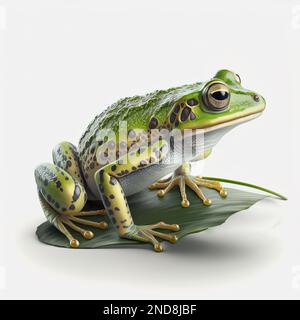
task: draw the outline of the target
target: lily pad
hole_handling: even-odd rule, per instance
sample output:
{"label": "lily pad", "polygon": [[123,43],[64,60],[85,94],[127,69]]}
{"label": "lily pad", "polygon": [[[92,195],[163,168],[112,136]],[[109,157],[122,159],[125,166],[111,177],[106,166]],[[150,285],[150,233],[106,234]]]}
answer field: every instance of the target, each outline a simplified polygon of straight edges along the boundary
{"label": "lily pad", "polygon": [[[157,198],[156,192],[145,190],[128,198],[129,205],[131,209],[133,218],[136,224],[140,225],[151,224],[161,221],[172,224],[174,223],[179,224],[181,229],[176,234],[179,239],[189,234],[203,231],[209,228],[223,224],[231,215],[246,209],[266,197],[266,195],[227,188],[228,197],[224,199],[214,190],[206,189],[205,194],[211,199],[213,204],[210,207],[204,206],[194,193],[187,189],[187,194],[190,201],[190,208],[182,208],[180,204],[179,190],[173,190],[167,194],[164,198]],[[90,220],[105,221],[109,223],[109,228],[106,230],[99,230],[94,228],[90,228],[94,233],[95,237],[91,240],[81,239],[81,235],[76,235],[80,243],[80,248],[98,248],[127,245],[140,245],[144,243],[119,238],[117,234],[106,216],[89,217]],[[44,222],[37,229],[36,233],[40,241],[47,244],[60,247],[69,247],[69,242],[59,231],[48,222]],[[99,203],[88,203],[86,209],[89,210],[99,207]],[[75,235],[75,231],[70,231]]]}

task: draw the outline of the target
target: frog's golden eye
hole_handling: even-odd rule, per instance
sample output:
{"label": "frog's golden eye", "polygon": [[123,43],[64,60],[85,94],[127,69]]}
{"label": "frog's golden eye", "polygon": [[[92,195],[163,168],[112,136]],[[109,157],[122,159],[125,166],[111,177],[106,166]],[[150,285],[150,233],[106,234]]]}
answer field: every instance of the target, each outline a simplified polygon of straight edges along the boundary
{"label": "frog's golden eye", "polygon": [[209,86],[206,89],[203,96],[203,101],[207,108],[214,111],[222,111],[228,107],[229,106],[230,98],[230,92],[227,86],[222,83],[214,83]]}

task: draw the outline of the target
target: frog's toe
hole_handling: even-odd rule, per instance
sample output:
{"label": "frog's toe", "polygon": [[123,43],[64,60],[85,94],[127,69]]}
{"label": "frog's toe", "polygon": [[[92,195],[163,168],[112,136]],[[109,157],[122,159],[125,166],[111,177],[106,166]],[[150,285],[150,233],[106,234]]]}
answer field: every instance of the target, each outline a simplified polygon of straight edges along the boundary
{"label": "frog's toe", "polygon": [[66,236],[69,241],[71,249],[72,248],[78,248],[80,245],[80,241],[73,237],[73,236],[69,230],[68,231],[67,227],[72,230],[80,234],[86,240],[90,240],[94,238],[94,233],[90,230],[88,230],[77,225],[77,224],[86,225],[96,228],[102,229],[106,229],[108,226],[106,222],[96,222],[85,219],[80,219],[78,218],[73,215],[58,215],[56,218],[55,222],[55,226]]}
{"label": "frog's toe", "polygon": [[179,231],[180,229],[179,225],[175,224],[167,224],[163,222],[160,222],[155,224],[149,225],[139,226],[135,226],[135,230],[134,231],[130,233],[125,235],[125,237],[133,240],[137,240],[143,242],[147,242],[152,244],[155,251],[158,252],[162,252],[163,250],[162,244],[156,239],[159,238],[168,241],[173,244],[177,242],[178,239],[176,235],[171,233],[165,233],[154,230],[155,229],[161,229],[173,231]]}
{"label": "frog's toe", "polygon": [[198,176],[194,177],[194,179],[195,183],[199,186],[201,186],[212,189],[218,191],[221,197],[226,198],[228,194],[227,192],[220,182],[205,179],[201,178],[203,177]]}
{"label": "frog's toe", "polygon": [[74,239],[70,240],[70,247],[73,248],[78,248],[80,244],[78,240],[77,239]]}
{"label": "frog's toe", "polygon": [[201,199],[204,205],[209,206],[212,204],[212,201],[205,196],[205,195],[199,187],[195,181],[196,180],[192,177],[186,176],[184,180],[185,180],[185,184],[192,190],[194,191],[197,196]]}
{"label": "frog's toe", "polygon": [[[94,233],[92,231],[84,229],[78,226],[74,223],[72,221],[69,217],[62,217],[61,219],[62,223],[63,223],[75,231],[81,234],[84,239],[89,240],[93,238],[94,237]],[[73,247],[72,244],[71,247]]]}
{"label": "frog's toe", "polygon": [[181,205],[183,208],[187,208],[191,205],[187,197],[186,190],[185,191],[186,185],[201,199],[204,205],[209,206],[212,204],[211,199],[207,198],[201,189],[201,187],[209,188],[218,191],[221,197],[226,198],[227,196],[227,192],[221,184],[220,182],[208,180],[198,176],[193,176],[185,172],[179,174],[175,174],[171,177],[167,179],[159,181],[153,184],[149,187],[151,190],[158,189],[157,196],[162,198],[171,190],[178,185],[180,191],[181,197]]}
{"label": "frog's toe", "polygon": [[168,185],[171,179],[171,176],[164,179],[161,179],[154,183],[149,186],[149,189],[152,190],[166,188]]}
{"label": "frog's toe", "polygon": [[57,216],[55,220],[55,225],[60,232],[65,235],[65,237],[69,240],[69,244],[71,248],[77,248],[80,246],[80,242],[75,238],[73,236],[66,227],[67,226],[76,231],[81,233],[83,236],[83,233],[87,230],[84,230],[75,225],[70,221],[68,219]]}

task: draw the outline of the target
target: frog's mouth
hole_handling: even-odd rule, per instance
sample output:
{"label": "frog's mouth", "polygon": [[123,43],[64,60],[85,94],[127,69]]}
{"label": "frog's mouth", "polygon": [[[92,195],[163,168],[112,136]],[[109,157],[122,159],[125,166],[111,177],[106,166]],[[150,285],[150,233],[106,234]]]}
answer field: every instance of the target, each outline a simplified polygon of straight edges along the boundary
{"label": "frog's mouth", "polygon": [[[212,149],[219,141],[223,136],[238,125],[249,121],[254,119],[258,117],[262,114],[262,111],[256,113],[250,114],[227,121],[223,121],[222,123],[218,123],[209,127],[204,128],[200,129],[200,133],[196,133],[198,129],[191,134],[198,137],[199,140],[191,142],[193,149],[197,145],[198,150],[207,151]],[[189,144],[188,139],[186,144]]]}
{"label": "frog's mouth", "polygon": [[224,121],[220,123],[204,128],[203,127],[204,133],[206,133],[228,127],[232,127],[249,121],[254,119],[258,117],[262,114],[262,111],[255,113],[241,117],[227,121]]}

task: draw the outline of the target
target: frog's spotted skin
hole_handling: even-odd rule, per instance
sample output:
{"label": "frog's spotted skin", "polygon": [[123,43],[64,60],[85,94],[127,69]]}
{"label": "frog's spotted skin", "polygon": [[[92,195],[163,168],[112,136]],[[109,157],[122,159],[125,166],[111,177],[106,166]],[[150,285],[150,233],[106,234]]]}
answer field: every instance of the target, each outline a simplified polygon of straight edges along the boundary
{"label": "frog's spotted skin", "polygon": [[117,178],[123,177],[134,171],[151,166],[153,164],[161,162],[166,153],[164,152],[166,144],[165,142],[158,141],[152,145],[142,150],[138,149],[132,156],[131,161],[125,162],[127,155],[123,156],[118,160],[108,165],[103,167],[103,169],[99,170],[96,175],[96,182],[104,205],[109,215],[111,215],[113,224],[119,231],[121,235],[128,233],[126,229],[133,227],[133,222],[123,190]]}
{"label": "frog's spotted skin", "polygon": [[85,204],[87,199],[87,196],[85,190],[82,185],[71,176],[68,172],[53,164],[49,164],[45,163],[36,168],[35,173],[36,180],[38,187],[39,191],[51,206],[55,208],[59,213],[63,213],[68,214],[75,212],[80,212]]}
{"label": "frog's spotted skin", "polygon": [[[98,228],[103,229],[107,227],[105,222],[96,223],[80,219],[79,216],[91,215],[96,213],[85,213],[82,210],[87,200],[87,195],[84,187],[82,183],[76,149],[73,145],[64,142],[56,146],[53,151],[53,157],[55,164],[42,164],[35,169],[35,177],[38,189],[40,201],[45,214],[48,220],[58,228],[69,239],[71,247],[79,247],[79,241],[72,236],[65,227],[65,225],[82,234],[85,239],[91,239],[94,234],[90,231],[81,228],[74,223],[86,224]],[[103,210],[99,210],[96,214],[103,214]]]}
{"label": "frog's spotted skin", "polygon": [[78,154],[75,146],[70,143],[66,142],[62,142],[55,147],[52,154],[53,158],[53,162],[60,168],[66,171],[72,176],[78,180],[83,186],[84,184],[84,180],[81,173],[81,170],[78,157]]}
{"label": "frog's spotted skin", "polygon": [[195,120],[197,116],[196,115],[194,111],[197,106],[199,106],[199,101],[196,97],[190,96],[188,97],[190,98],[177,102],[174,107],[168,115],[166,122],[164,123],[164,127],[168,128],[169,129],[177,128],[181,122],[185,122],[191,120]]}
{"label": "frog's spotted skin", "polygon": [[[183,207],[187,207],[189,203],[185,193],[186,184],[202,199],[203,203],[209,205],[210,201],[199,187],[205,187],[217,190],[222,197],[227,195],[220,183],[205,180],[198,176],[194,177],[189,174],[189,163],[178,162],[168,165],[166,159],[171,156],[181,160],[181,152],[162,136],[158,133],[153,135],[153,130],[176,129],[181,132],[185,129],[203,129],[208,142],[203,153],[194,155],[189,153],[186,162],[203,159],[209,155],[213,147],[228,130],[238,124],[254,118],[262,112],[265,107],[265,101],[260,95],[243,87],[238,76],[229,70],[221,70],[209,81],[163,90],[158,90],[147,95],[121,99],[109,107],[91,122],[79,142],[78,151],[75,146],[67,142],[60,143],[53,151],[53,164],[42,164],[34,171],[42,207],[47,219],[69,239],[71,247],[79,247],[79,241],[73,237],[68,228],[80,233],[85,239],[92,239],[93,233],[89,230],[83,229],[76,224],[87,225],[103,229],[108,226],[103,222],[93,222],[79,218],[88,215],[101,215],[105,211],[119,236],[127,238],[151,243],[156,251],[161,251],[162,247],[156,238],[176,242],[176,235],[156,231],[157,228],[173,231],[179,230],[179,226],[161,222],[146,226],[136,226],[132,218],[125,196],[139,192],[152,182],[152,189],[160,189],[158,195],[163,196],[176,185],[180,188]],[[105,209],[88,213],[82,211],[87,199],[103,201]],[[157,179],[175,171],[173,176],[153,184]],[[111,129],[115,137],[101,135],[102,131]],[[120,127],[125,121],[127,126],[124,137],[119,131]],[[182,137],[182,143],[188,142]]]}

